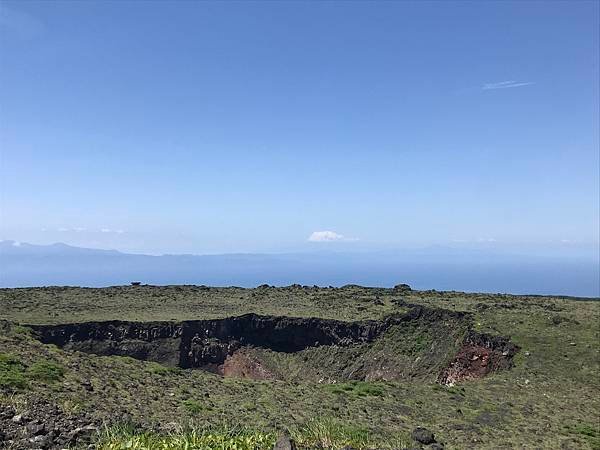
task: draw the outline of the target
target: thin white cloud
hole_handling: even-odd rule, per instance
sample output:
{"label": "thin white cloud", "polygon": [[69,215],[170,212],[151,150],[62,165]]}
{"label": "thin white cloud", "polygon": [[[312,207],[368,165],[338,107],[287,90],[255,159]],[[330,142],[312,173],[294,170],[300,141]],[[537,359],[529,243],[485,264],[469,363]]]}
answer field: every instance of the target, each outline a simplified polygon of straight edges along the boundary
{"label": "thin white cloud", "polygon": [[115,230],[107,228],[103,228],[99,231],[102,233],[111,233],[122,234],[126,232],[125,230],[119,229]]}
{"label": "thin white cloud", "polygon": [[523,82],[511,80],[510,81],[506,81],[491,83],[486,83],[480,88],[483,90],[487,90],[504,89],[520,87],[535,84],[534,82]]}
{"label": "thin white cloud", "polygon": [[456,243],[464,243],[468,244],[477,243],[492,243],[497,242],[496,238],[492,237],[481,237],[477,238],[468,238],[470,239],[458,238],[452,239],[451,242]]}
{"label": "thin white cloud", "polygon": [[356,238],[348,238],[341,234],[328,230],[323,231],[316,231],[311,234],[308,238],[308,242],[329,242],[350,241],[356,241]]}
{"label": "thin white cloud", "polygon": [[[82,227],[60,227],[56,229],[58,230],[56,231],[63,232],[77,232],[77,233],[86,231],[86,228]],[[47,229],[46,228],[42,228],[42,231],[47,231]]]}

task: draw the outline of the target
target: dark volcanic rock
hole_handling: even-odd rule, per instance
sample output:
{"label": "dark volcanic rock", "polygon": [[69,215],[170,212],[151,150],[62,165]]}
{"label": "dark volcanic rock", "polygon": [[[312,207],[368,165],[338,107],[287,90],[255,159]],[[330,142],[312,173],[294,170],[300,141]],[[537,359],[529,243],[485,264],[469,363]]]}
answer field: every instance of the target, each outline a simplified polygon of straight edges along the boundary
{"label": "dark volcanic rock", "polygon": [[43,449],[58,449],[69,448],[88,442],[98,428],[90,424],[90,420],[84,415],[75,415],[66,413],[50,402],[43,400],[32,399],[27,402],[27,414],[17,414],[14,408],[7,404],[0,404],[0,448],[4,448],[2,442],[8,442],[7,448],[24,449],[28,448]]}
{"label": "dark volcanic rock", "polygon": [[143,360],[150,360],[170,366],[178,366],[184,368],[202,367],[211,364],[222,364],[227,357],[243,346],[253,346],[267,348],[280,352],[296,352],[312,346],[331,345],[344,346],[372,341],[391,323],[374,321],[348,322],[326,319],[247,315],[221,319],[186,321],[180,323],[162,322],[149,322],[143,323],[114,321],[56,325],[31,325],[43,343],[51,343],[69,350],[75,350],[102,355],[121,355]]}
{"label": "dark volcanic rock", "polygon": [[415,441],[426,445],[431,444],[435,442],[434,433],[429,430],[425,428],[421,427],[416,427],[412,433],[412,437]]}
{"label": "dark volcanic rock", "polygon": [[399,284],[394,286],[394,290],[397,291],[403,292],[407,292],[412,290],[409,284]]}

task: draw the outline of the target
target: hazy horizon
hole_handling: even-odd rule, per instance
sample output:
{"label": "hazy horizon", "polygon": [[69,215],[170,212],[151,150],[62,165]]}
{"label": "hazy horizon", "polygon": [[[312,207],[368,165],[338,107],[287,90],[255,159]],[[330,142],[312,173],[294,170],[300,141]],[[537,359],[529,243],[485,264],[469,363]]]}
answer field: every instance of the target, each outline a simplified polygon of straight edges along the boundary
{"label": "hazy horizon", "polygon": [[435,246],[422,248],[369,250],[319,248],[293,253],[248,253],[201,255],[184,254],[159,256],[121,253],[113,250],[88,249],[59,244],[41,246],[11,241],[0,241],[0,287],[22,287],[56,285],[70,285],[96,287],[127,284],[133,280],[153,285],[192,284],[252,287],[264,284],[282,286],[296,284],[326,286],[341,286],[349,284],[386,287],[406,282],[418,290],[436,289],[475,292],[600,297],[600,261],[595,253],[587,251],[568,255],[547,253],[530,254],[505,252],[489,249],[470,249]]}

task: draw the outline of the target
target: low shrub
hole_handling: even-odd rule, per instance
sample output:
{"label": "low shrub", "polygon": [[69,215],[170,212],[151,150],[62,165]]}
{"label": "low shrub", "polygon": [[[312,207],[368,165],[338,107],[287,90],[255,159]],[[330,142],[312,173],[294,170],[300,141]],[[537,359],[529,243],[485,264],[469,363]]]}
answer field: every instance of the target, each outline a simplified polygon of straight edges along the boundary
{"label": "low shrub", "polygon": [[21,361],[12,355],[0,353],[0,388],[15,390],[16,389],[25,389],[28,385],[24,372],[25,366]]}
{"label": "low shrub", "polygon": [[191,399],[187,399],[182,402],[183,405],[185,409],[194,414],[197,414],[203,411],[205,408],[202,404],[195,400]]}
{"label": "low shrub", "polygon": [[55,382],[63,378],[65,371],[64,367],[55,362],[43,360],[35,362],[35,363],[27,369],[27,377],[33,380],[48,383]]}

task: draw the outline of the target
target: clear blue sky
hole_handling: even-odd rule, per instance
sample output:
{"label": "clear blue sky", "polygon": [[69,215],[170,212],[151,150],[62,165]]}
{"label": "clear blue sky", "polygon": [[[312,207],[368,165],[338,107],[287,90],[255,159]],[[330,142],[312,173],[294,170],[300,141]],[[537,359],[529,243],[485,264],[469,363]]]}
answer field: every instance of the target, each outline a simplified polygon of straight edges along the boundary
{"label": "clear blue sky", "polygon": [[0,238],[40,243],[58,242],[142,252],[271,252],[335,246],[328,242],[307,242],[311,233],[316,240],[332,239],[345,248],[488,244],[500,247],[598,245],[599,209],[599,3],[595,1],[545,2],[145,2],[0,2]]}

